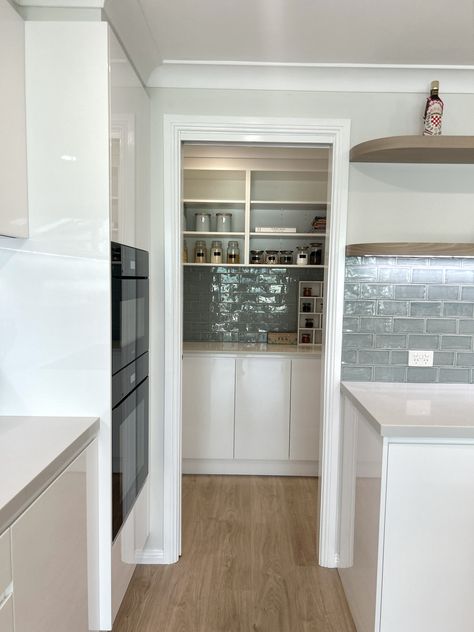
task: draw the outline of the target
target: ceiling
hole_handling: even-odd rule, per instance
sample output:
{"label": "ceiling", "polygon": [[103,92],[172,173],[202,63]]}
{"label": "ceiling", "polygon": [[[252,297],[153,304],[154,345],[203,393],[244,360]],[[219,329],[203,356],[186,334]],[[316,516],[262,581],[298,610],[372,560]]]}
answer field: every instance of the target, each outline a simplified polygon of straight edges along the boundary
{"label": "ceiling", "polygon": [[237,62],[241,64],[328,64],[474,66],[474,0],[354,0],[199,0],[106,0],[105,10],[145,81],[157,67],[177,62]]}

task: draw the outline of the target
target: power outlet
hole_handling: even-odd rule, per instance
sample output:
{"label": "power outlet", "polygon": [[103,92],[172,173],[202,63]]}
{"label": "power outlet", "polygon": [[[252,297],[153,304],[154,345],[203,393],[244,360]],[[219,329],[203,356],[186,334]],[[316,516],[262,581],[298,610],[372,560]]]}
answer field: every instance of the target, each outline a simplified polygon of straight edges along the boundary
{"label": "power outlet", "polygon": [[433,351],[427,350],[410,350],[409,352],[408,365],[414,367],[429,367],[433,366]]}

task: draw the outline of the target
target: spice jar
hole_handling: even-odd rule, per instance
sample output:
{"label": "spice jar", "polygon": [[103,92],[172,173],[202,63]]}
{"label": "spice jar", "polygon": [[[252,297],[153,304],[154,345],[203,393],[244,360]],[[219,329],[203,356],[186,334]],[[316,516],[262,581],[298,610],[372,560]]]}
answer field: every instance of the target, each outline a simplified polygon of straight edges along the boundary
{"label": "spice jar", "polygon": [[198,240],[195,244],[194,251],[194,263],[207,263],[207,249],[206,242],[202,240]]}
{"label": "spice jar", "polygon": [[195,213],[195,232],[210,232],[210,223],[211,215],[208,213]]}
{"label": "spice jar", "polygon": [[264,263],[264,251],[262,250],[251,250],[250,253],[250,263],[253,264],[260,264]]}
{"label": "spice jar", "polygon": [[309,334],[302,334],[301,337],[301,343],[303,344],[307,344],[311,343],[311,335]]}
{"label": "spice jar", "polygon": [[306,297],[311,297],[312,295],[312,288],[310,287],[304,287],[303,290],[303,296]]}
{"label": "spice jar", "polygon": [[297,249],[296,261],[297,265],[307,265],[308,263],[308,246],[297,246],[296,251]]}
{"label": "spice jar", "polygon": [[210,255],[210,263],[221,264],[223,259],[223,252],[222,241],[216,240],[217,241],[212,241]]}
{"label": "spice jar", "polygon": [[274,250],[266,250],[266,259],[265,257],[266,264],[275,265],[273,264],[278,264],[278,251]]}
{"label": "spice jar", "polygon": [[238,241],[229,241],[227,251],[227,264],[240,264],[240,251]]}
{"label": "spice jar", "polygon": [[322,243],[311,243],[310,248],[309,261],[310,265],[322,265]]}
{"label": "spice jar", "polygon": [[306,312],[307,313],[312,311],[312,304],[309,302],[303,302],[302,305],[302,312]]}
{"label": "spice jar", "polygon": [[291,265],[293,264],[293,252],[288,250],[282,250],[281,252],[280,250],[279,260],[280,264]]}
{"label": "spice jar", "polygon": [[232,232],[231,224],[232,226],[232,213],[216,213],[216,232]]}
{"label": "spice jar", "polygon": [[314,319],[312,318],[306,318],[305,321],[305,328],[313,328],[314,326]]}
{"label": "spice jar", "polygon": [[184,263],[188,263],[188,250],[186,240],[184,240],[183,243],[182,258],[182,262]]}

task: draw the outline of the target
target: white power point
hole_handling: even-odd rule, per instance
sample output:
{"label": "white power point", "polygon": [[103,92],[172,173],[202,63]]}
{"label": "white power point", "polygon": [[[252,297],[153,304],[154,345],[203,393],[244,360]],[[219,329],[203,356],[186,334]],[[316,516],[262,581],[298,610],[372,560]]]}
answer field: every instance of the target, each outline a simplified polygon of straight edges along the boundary
{"label": "white power point", "polygon": [[417,367],[429,367],[433,366],[433,351],[429,350],[409,350],[408,366]]}

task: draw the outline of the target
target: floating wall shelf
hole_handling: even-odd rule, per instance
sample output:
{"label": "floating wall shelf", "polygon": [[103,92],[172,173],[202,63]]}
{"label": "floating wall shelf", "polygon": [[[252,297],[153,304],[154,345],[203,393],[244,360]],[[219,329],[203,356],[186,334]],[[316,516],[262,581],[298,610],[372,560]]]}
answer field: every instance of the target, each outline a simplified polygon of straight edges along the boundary
{"label": "floating wall shelf", "polygon": [[424,242],[383,242],[379,243],[371,243],[351,244],[346,246],[346,256],[399,256],[422,257],[474,257],[474,243],[446,243]]}
{"label": "floating wall shelf", "polygon": [[474,164],[474,136],[424,136],[409,135],[407,136],[398,136],[375,139],[356,145],[350,150],[350,162],[391,163],[418,163],[441,164]]}

